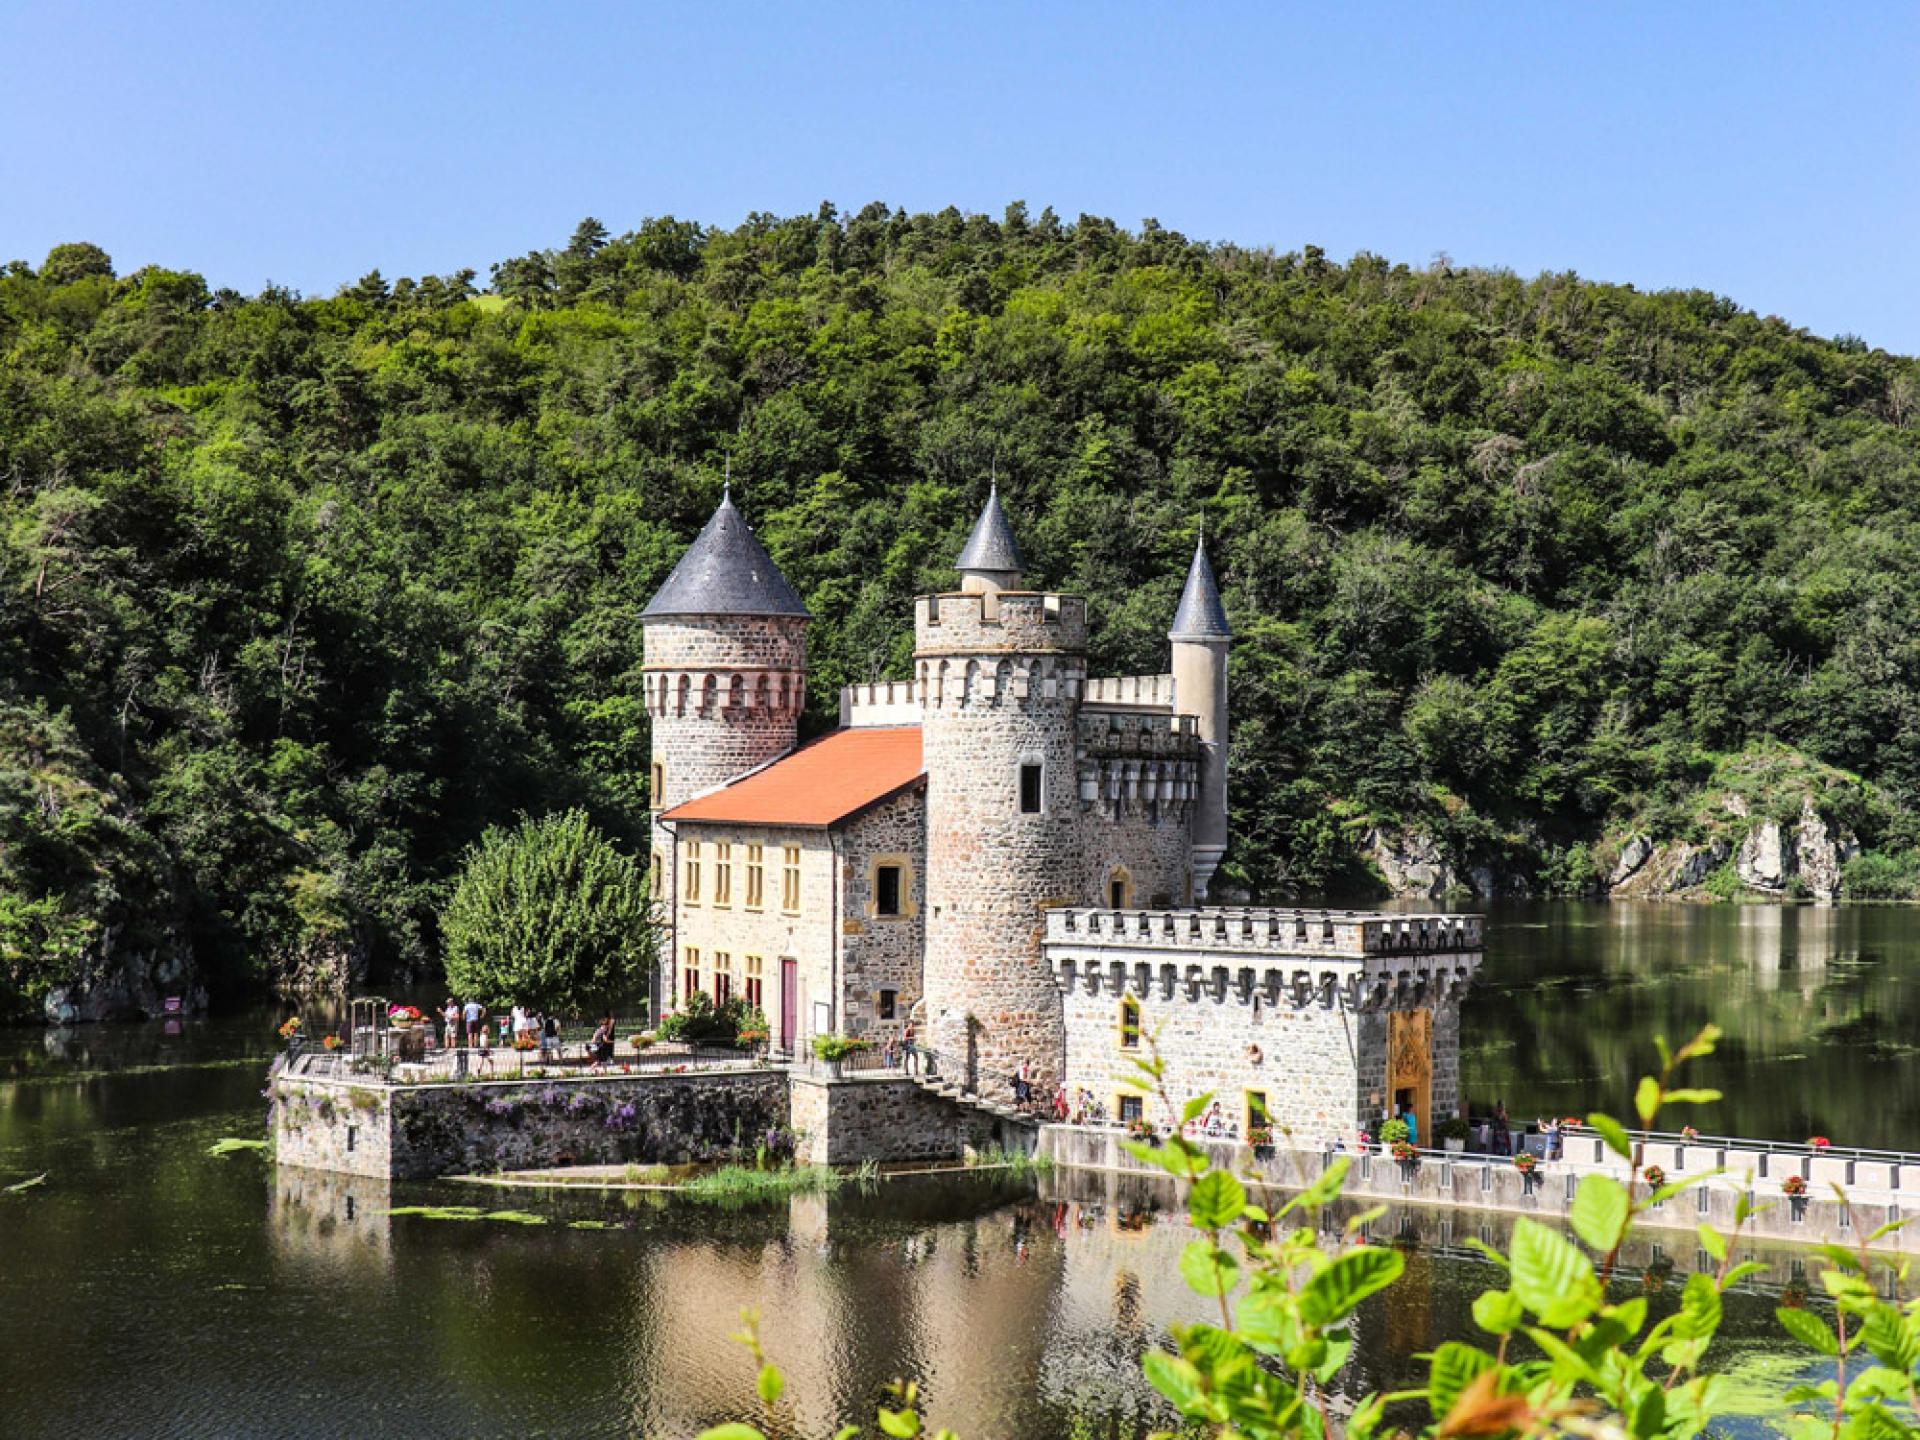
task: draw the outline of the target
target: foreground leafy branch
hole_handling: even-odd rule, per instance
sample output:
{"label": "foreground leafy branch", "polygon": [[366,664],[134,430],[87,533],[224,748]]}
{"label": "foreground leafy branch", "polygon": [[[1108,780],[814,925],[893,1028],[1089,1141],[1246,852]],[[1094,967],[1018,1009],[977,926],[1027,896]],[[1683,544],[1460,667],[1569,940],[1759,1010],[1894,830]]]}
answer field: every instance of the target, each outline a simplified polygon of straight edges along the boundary
{"label": "foreground leafy branch", "polygon": [[[1689,1276],[1675,1312],[1651,1324],[1645,1295],[1610,1301],[1609,1289],[1623,1245],[1646,1210],[1723,1172],[1710,1171],[1673,1183],[1649,1184],[1641,1147],[1614,1117],[1593,1113],[1589,1125],[1629,1167],[1627,1182],[1600,1173],[1583,1177],[1569,1215],[1573,1238],[1524,1216],[1516,1221],[1506,1253],[1479,1246],[1506,1278],[1473,1301],[1472,1316],[1484,1343],[1446,1342],[1429,1354],[1426,1386],[1346,1403],[1330,1388],[1354,1349],[1353,1321],[1362,1304],[1400,1279],[1405,1263],[1399,1252],[1367,1243],[1364,1234],[1383,1206],[1350,1217],[1332,1247],[1323,1241],[1317,1219],[1341,1194],[1349,1161],[1342,1155],[1274,1210],[1256,1203],[1245,1184],[1180,1132],[1212,1103],[1211,1093],[1177,1105],[1165,1089],[1165,1068],[1151,1043],[1138,1082],[1176,1121],[1163,1144],[1126,1146],[1139,1161],[1164,1170],[1183,1187],[1195,1238],[1181,1254],[1186,1284],[1216,1313],[1205,1321],[1171,1327],[1175,1348],[1143,1357],[1144,1376],[1181,1416],[1211,1440],[1360,1440],[1417,1433],[1440,1440],[1575,1436],[1588,1440],[1688,1440],[1705,1432],[1724,1401],[1725,1382],[1704,1367],[1731,1287],[1765,1267],[1736,1259],[1745,1225],[1758,1211],[1743,1184],[1731,1235],[1703,1223],[1696,1234],[1716,1268]],[[1790,1420],[1793,1440],[1862,1440],[1920,1435],[1920,1302],[1901,1303],[1875,1292],[1870,1247],[1905,1222],[1893,1222],[1863,1237],[1856,1251],[1825,1245],[1823,1282],[1836,1307],[1832,1325],[1790,1306],[1776,1312],[1787,1334],[1835,1365],[1835,1378],[1793,1390],[1788,1402],[1808,1406]],[[1648,1130],[1669,1106],[1711,1104],[1720,1093],[1675,1083],[1686,1063],[1711,1054],[1720,1032],[1709,1025],[1676,1051],[1657,1040],[1661,1070],[1642,1079],[1634,1096],[1637,1119]],[[735,1423],[708,1430],[699,1440],[779,1440],[782,1378],[760,1349],[754,1316],[737,1336],[757,1362],[766,1429]],[[908,1440],[923,1435],[915,1386],[900,1381],[876,1417],[879,1434]],[[856,1440],[869,1432],[851,1424],[835,1440]],[[1893,1268],[1897,1291],[1907,1278],[1905,1261]]]}

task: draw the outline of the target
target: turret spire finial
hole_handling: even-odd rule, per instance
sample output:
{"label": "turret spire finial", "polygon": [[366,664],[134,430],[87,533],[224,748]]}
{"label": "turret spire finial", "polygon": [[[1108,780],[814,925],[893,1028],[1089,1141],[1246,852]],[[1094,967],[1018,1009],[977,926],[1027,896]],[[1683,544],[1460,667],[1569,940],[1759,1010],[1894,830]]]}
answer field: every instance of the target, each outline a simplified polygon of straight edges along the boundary
{"label": "turret spire finial", "polygon": [[988,590],[1017,589],[1024,566],[1022,555],[997,493],[997,475],[995,471],[990,478],[990,492],[955,566],[962,576],[963,588],[970,590]]}

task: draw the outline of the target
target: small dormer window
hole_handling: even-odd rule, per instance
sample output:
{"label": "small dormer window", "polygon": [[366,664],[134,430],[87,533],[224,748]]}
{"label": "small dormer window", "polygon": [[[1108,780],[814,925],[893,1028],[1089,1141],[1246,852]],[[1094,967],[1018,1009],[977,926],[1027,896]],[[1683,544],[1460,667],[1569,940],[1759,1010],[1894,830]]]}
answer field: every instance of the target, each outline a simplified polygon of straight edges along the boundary
{"label": "small dormer window", "polygon": [[1043,766],[1037,763],[1021,764],[1019,780],[1019,808],[1021,814],[1040,814],[1043,810]]}

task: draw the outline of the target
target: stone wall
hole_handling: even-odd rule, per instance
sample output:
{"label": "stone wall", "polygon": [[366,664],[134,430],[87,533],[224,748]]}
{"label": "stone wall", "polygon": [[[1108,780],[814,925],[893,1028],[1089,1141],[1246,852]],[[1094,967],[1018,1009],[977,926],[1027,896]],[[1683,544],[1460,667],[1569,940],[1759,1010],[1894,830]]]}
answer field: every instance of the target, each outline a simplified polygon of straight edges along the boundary
{"label": "stone wall", "polygon": [[[1204,1092],[1214,1092],[1231,1124],[1244,1127],[1247,1093],[1263,1094],[1271,1122],[1306,1140],[1345,1138],[1355,1128],[1362,1095],[1361,1042],[1345,1007],[1313,1005],[1300,1009],[1243,1003],[1236,998],[1189,1000],[1180,992],[1173,998],[1125,996],[1140,1007],[1141,1035],[1153,1037],[1167,1065],[1167,1083],[1176,1103]],[[1118,1118],[1122,1095],[1135,1093],[1141,1075],[1133,1061],[1150,1053],[1144,1042],[1131,1048],[1121,1046],[1120,995],[1103,986],[1097,994],[1077,986],[1064,996],[1069,1091],[1085,1087]],[[1148,1100],[1147,1119],[1166,1122],[1158,1101]]]}
{"label": "stone wall", "polygon": [[395,1180],[574,1164],[685,1163],[750,1154],[768,1130],[789,1124],[787,1075],[781,1070],[710,1074],[624,1076],[593,1080],[492,1082],[470,1085],[384,1086],[285,1078],[274,1080],[271,1126],[278,1163]]}
{"label": "stone wall", "polygon": [[[803,1047],[814,1030],[814,1002],[835,1000],[831,973],[835,923],[835,858],[828,832],[817,829],[683,822],[677,826],[683,878],[685,847],[696,840],[701,845],[702,900],[688,903],[683,891],[676,897],[673,954],[674,1004],[684,995],[683,967],[688,946],[700,950],[702,990],[714,994],[715,955],[726,954],[735,994],[745,995],[746,956],[759,956],[763,963],[762,1005],[777,1041],[781,1038],[780,959],[789,956],[797,961],[796,1044]],[[800,909],[792,914],[781,909],[783,850],[789,844],[801,848]],[[761,844],[764,864],[762,904],[755,910],[746,906],[748,846]],[[716,846],[723,841],[731,845],[731,899],[725,907],[714,903]],[[839,1028],[837,1005],[827,1029]]]}
{"label": "stone wall", "polygon": [[[846,824],[840,836],[842,1030],[880,1042],[902,1034],[910,1011],[921,999],[924,962],[927,859],[925,797],[920,789],[878,804]],[[879,916],[874,893],[875,868],[881,862],[904,863],[900,916]],[[893,991],[893,1018],[881,1018],[882,991]]]}
{"label": "stone wall", "polygon": [[801,1137],[801,1158],[811,1163],[849,1165],[866,1162],[955,1161],[971,1151],[994,1146],[1031,1150],[1034,1128],[1003,1122],[970,1107],[928,1092],[909,1080],[858,1075],[839,1080],[797,1073],[792,1076],[791,1122]]}

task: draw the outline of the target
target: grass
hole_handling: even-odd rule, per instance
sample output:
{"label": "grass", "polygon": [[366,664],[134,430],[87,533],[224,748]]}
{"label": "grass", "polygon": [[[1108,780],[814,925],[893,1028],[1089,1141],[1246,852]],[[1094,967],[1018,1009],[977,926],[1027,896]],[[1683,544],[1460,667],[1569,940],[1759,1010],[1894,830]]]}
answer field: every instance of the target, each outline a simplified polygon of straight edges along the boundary
{"label": "grass", "polygon": [[1003,1171],[1018,1178],[1051,1173],[1054,1167],[1053,1157],[1023,1152],[996,1145],[971,1152],[966,1159],[966,1167],[970,1169],[993,1169]]}
{"label": "grass", "polygon": [[877,1165],[870,1161],[850,1173],[822,1165],[785,1165],[768,1169],[731,1164],[691,1179],[677,1188],[679,1193],[700,1201],[741,1203],[787,1196],[798,1193],[831,1193],[847,1183],[870,1184],[879,1177]]}

